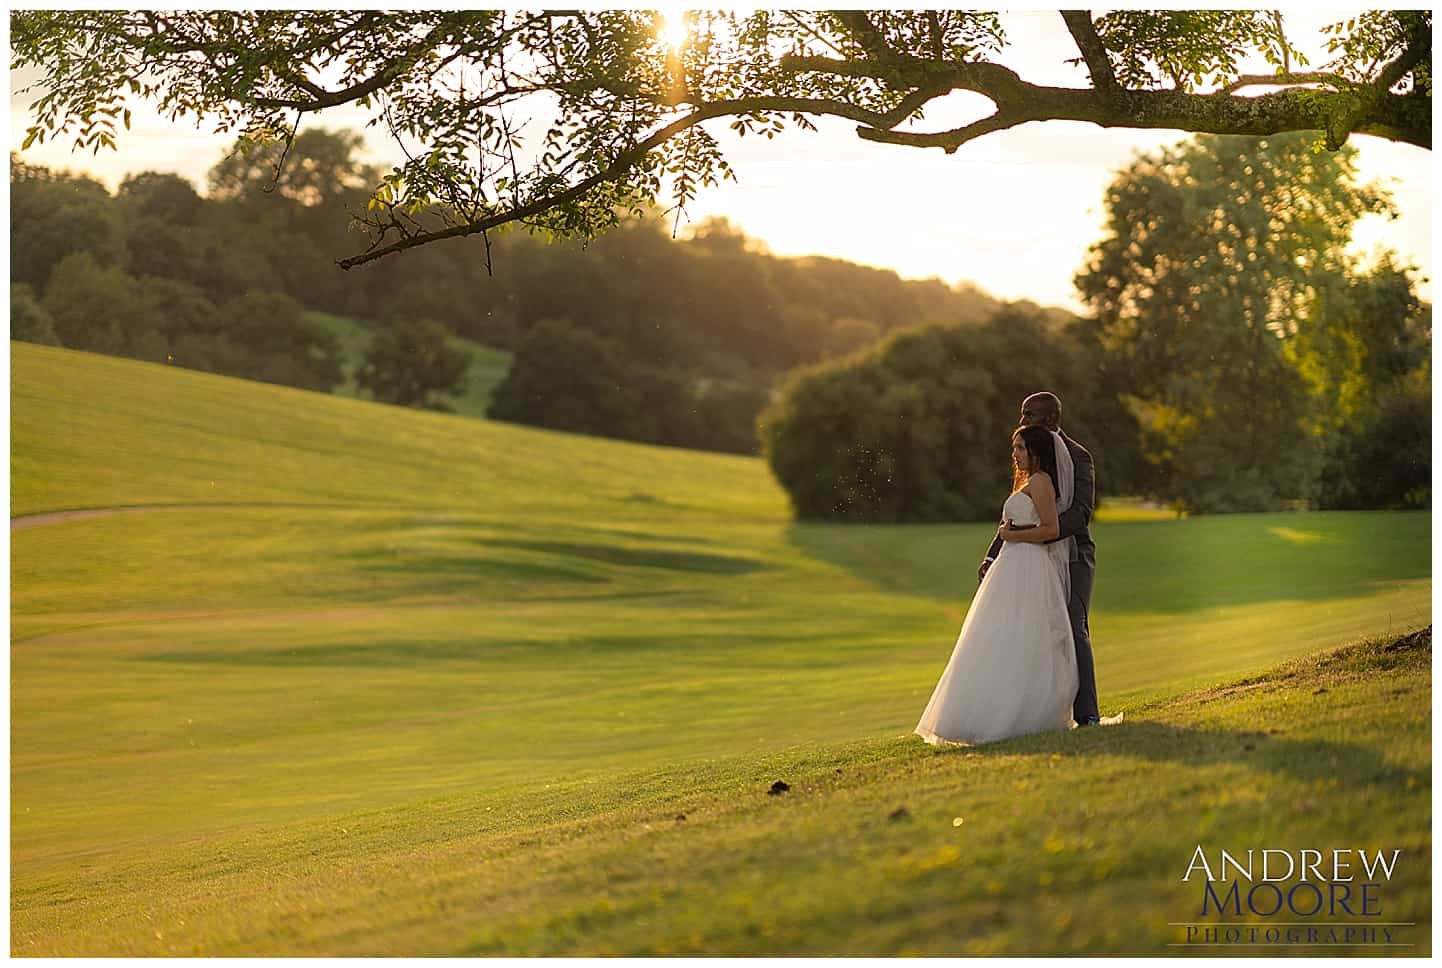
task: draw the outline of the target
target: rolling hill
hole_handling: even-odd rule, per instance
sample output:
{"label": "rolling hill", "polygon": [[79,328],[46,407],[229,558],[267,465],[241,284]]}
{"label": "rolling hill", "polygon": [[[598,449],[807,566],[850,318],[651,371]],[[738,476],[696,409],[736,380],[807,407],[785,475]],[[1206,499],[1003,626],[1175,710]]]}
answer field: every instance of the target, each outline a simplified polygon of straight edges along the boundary
{"label": "rolling hill", "polygon": [[[1099,570],[1092,615],[1103,711],[1128,710],[1123,727],[1016,740],[968,754],[930,749],[908,734],[948,656],[972,591],[989,525],[855,526],[796,523],[762,460],[613,441],[400,408],[107,357],[11,342],[11,681],[12,949],[15,954],[845,953],[1156,950],[1168,922],[1186,919],[1165,897],[1200,833],[1245,847],[1264,837],[1351,837],[1378,801],[1377,843],[1430,851],[1430,679],[1416,649],[1396,655],[1375,644],[1330,661],[1315,656],[1342,643],[1430,624],[1430,513],[1297,514],[1098,522]],[[1420,924],[1428,915],[1426,871],[1409,873],[1392,896]],[[1130,902],[1139,928],[1120,937],[1097,913]],[[954,814],[979,833],[976,858],[954,838]],[[765,795],[784,776],[796,795]]]}

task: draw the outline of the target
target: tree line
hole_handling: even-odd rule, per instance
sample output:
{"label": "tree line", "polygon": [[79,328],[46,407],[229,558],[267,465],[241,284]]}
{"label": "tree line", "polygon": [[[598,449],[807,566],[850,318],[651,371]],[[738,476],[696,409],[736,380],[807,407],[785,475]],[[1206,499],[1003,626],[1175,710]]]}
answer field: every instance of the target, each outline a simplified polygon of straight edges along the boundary
{"label": "tree line", "polygon": [[[300,133],[281,159],[278,148],[233,151],[210,169],[206,195],[178,175],[148,171],[125,178],[113,195],[93,179],[25,164],[12,154],[12,336],[320,390],[330,390],[345,379],[335,338],[304,315],[307,308],[370,321],[378,337],[355,377],[377,400],[429,406],[434,390],[453,391],[465,365],[446,349],[447,333],[514,353],[513,371],[494,396],[491,417],[673,445],[756,453],[755,419],[786,369],[853,351],[900,327],[920,321],[966,322],[982,319],[999,304],[974,286],[902,280],[896,273],[825,258],[777,259],[723,220],[712,220],[678,242],[659,213],[631,220],[591,243],[552,240],[520,230],[435,244],[394,259],[341,272],[333,261],[357,243],[346,219],[364,208],[381,173],[358,159],[362,139],[353,133],[311,129]],[[556,360],[567,353],[584,379],[560,378],[566,400],[545,389]],[[659,422],[656,408],[677,414]]]}
{"label": "tree line", "polygon": [[95,181],[12,161],[12,335],[326,391],[344,378],[334,338],[305,318],[305,308],[374,319],[378,336],[357,376],[378,399],[421,405],[465,370],[445,348],[452,334],[511,351],[511,371],[493,391],[488,416],[534,425],[676,446],[765,454],[801,517],[898,521],[990,519],[1007,476],[1006,443],[1017,400],[1041,387],[1063,395],[1067,426],[1097,454],[1102,494],[1138,494],[1194,512],[1296,507],[1414,507],[1430,503],[1430,307],[1417,298],[1415,271],[1387,253],[1365,260],[1346,251],[1357,218],[1394,211],[1386,191],[1358,183],[1353,149],[1319,155],[1305,133],[1265,139],[1207,136],[1137,158],[1106,192],[1107,227],[1075,279],[1090,312],[1085,318],[1027,303],[1003,305],[973,287],[901,280],[895,273],[824,258],[776,259],[723,220],[710,221],[679,242],[657,216],[629,220],[588,244],[510,232],[429,244],[398,258],[338,272],[329,256],[346,248],[343,212],[364,204],[377,173],[357,161],[358,136],[315,129],[299,135],[278,175],[275,155],[234,152],[212,168],[205,197],[178,176],[151,172],[129,177],[113,196]]}

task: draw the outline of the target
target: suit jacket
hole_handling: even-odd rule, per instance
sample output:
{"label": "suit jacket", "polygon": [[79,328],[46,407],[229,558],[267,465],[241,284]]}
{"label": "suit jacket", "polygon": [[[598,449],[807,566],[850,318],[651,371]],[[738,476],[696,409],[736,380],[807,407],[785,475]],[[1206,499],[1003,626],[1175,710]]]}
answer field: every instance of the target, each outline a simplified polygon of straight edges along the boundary
{"label": "suit jacket", "polygon": [[[1095,506],[1094,460],[1085,448],[1063,432],[1059,431],[1073,460],[1074,480],[1074,495],[1070,507],[1058,516],[1060,533],[1056,541],[1075,536],[1078,559],[1094,566],[1095,546],[1089,532],[1089,526]],[[998,534],[994,539],[987,553],[987,558],[996,558],[1004,541]]]}

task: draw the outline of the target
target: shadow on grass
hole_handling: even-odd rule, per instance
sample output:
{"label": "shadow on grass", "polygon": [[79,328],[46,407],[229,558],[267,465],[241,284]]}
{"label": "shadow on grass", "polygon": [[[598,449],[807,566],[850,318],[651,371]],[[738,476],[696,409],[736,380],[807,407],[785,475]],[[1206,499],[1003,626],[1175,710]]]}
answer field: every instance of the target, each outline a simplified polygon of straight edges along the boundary
{"label": "shadow on grass", "polygon": [[[327,643],[306,646],[260,649],[197,649],[154,652],[135,656],[134,661],[188,664],[289,667],[376,666],[416,667],[425,662],[504,661],[520,658],[532,663],[542,654],[568,663],[621,654],[674,651],[677,646],[675,638],[635,636],[572,636],[554,639],[478,638],[456,641],[399,640]],[[686,638],[688,648],[721,653],[733,647],[755,645],[755,639],[745,633],[700,635],[690,633]]]}
{"label": "shadow on grass", "polygon": [[[1431,575],[1430,512],[1300,512],[1296,513],[1212,515],[1178,521],[1100,524],[1093,530],[1099,547],[1093,612],[1174,614],[1275,601],[1319,601],[1373,594],[1402,581],[1426,579]],[[836,566],[882,590],[963,606],[977,588],[976,569],[994,534],[994,524],[879,524],[799,522],[785,528],[785,541],[809,558]]]}
{"label": "shadow on grass", "polygon": [[1022,755],[1058,755],[1074,759],[1100,755],[1129,757],[1141,761],[1201,767],[1232,764],[1259,771],[1277,773],[1308,782],[1336,779],[1377,787],[1431,789],[1431,770],[1415,770],[1387,762],[1380,749],[1368,745],[1313,738],[1291,739],[1279,734],[1275,729],[1242,731],[1178,726],[1141,719],[1107,727],[1090,727],[1083,731],[1046,733],[983,745],[932,750],[935,755],[996,757]]}
{"label": "shadow on grass", "polygon": [[[1244,731],[1174,725],[1147,719],[1134,719],[1111,726],[1041,733],[978,746],[927,748],[935,755],[994,756],[1043,754],[1070,757],[1117,755],[1153,762],[1178,763],[1196,767],[1231,764],[1287,775],[1306,781],[1340,779],[1372,785],[1431,789],[1431,771],[1405,768],[1388,762],[1379,746],[1314,738],[1288,738],[1278,726]],[[1288,685],[1309,692],[1311,701],[1302,703],[1290,728],[1305,728],[1309,708],[1322,708],[1327,701],[1321,697],[1334,676],[1374,682],[1379,674],[1401,672],[1383,696],[1381,684],[1372,700],[1377,703],[1416,690],[1430,691],[1432,660],[1432,627],[1428,625],[1395,638],[1372,639],[1313,656],[1295,659],[1258,675],[1160,702],[1161,709],[1182,702],[1205,706],[1218,702],[1242,701],[1251,690]]]}
{"label": "shadow on grass", "polygon": [[553,536],[563,531],[584,537],[605,540],[612,537],[644,542],[661,540],[687,547],[695,545],[717,545],[716,539],[693,534],[675,534],[588,524],[571,521],[560,523],[552,520],[498,519],[480,511],[462,512],[451,510],[420,507],[415,509],[399,512],[389,508],[367,521],[347,522],[346,528],[351,532],[390,533],[395,540],[403,540],[416,531],[450,530],[456,539],[490,543],[493,534],[516,535],[520,538],[530,538],[538,534]]}
{"label": "shadow on grass", "polygon": [[524,639],[471,639],[447,642],[390,641],[378,642],[335,642],[275,649],[182,649],[136,656],[137,662],[178,662],[182,664],[212,665],[320,666],[373,665],[415,666],[425,662],[493,661],[528,654],[549,654],[569,662],[586,655],[602,655],[673,648],[673,643],[661,639],[629,638],[622,636],[572,636],[572,638],[529,642]]}
{"label": "shadow on grass", "polygon": [[375,549],[350,553],[349,558],[367,571],[408,576],[419,585],[431,584],[427,576],[447,578],[466,576],[479,580],[604,583],[613,580],[604,566],[637,567],[664,571],[739,576],[771,568],[766,562],[740,556],[656,548],[635,548],[609,544],[470,537],[465,540],[487,549],[510,549],[546,555],[550,560],[534,561],[489,557],[484,552],[447,554],[405,550]]}
{"label": "shadow on grass", "polygon": [[150,653],[134,657],[137,661],[188,664],[213,664],[235,666],[293,666],[414,666],[421,662],[478,660],[492,656],[495,646],[513,647],[514,643],[499,643],[483,640],[466,642],[387,641],[362,643],[336,643],[296,648],[237,650],[187,650]]}
{"label": "shadow on grass", "polygon": [[741,556],[651,548],[633,548],[607,544],[546,541],[502,540],[489,539],[479,542],[488,547],[510,548],[598,561],[616,565],[664,569],[678,571],[733,575],[749,574],[770,567],[765,562]]}
{"label": "shadow on grass", "polygon": [[[490,559],[477,556],[453,555],[424,555],[401,552],[379,551],[351,553],[350,558],[366,571],[407,576],[418,587],[429,589],[436,585],[432,576],[453,578],[466,575],[477,580],[602,583],[610,581],[606,577],[578,568],[558,564]],[[452,582],[446,586],[451,588],[464,587]]]}

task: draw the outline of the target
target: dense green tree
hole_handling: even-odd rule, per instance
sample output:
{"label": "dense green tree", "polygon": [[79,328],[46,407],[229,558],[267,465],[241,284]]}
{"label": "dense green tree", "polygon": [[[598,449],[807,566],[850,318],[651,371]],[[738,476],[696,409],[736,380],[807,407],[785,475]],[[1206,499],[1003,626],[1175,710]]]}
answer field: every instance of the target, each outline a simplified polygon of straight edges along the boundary
{"label": "dense green tree", "polygon": [[797,305],[779,282],[778,262],[734,245],[716,245],[714,234],[679,248],[675,255],[690,255],[675,268],[670,293],[677,301],[668,308],[695,338],[685,341],[691,355],[702,360],[718,349],[737,355],[748,370],[780,371],[801,362],[820,358],[823,347],[818,337],[825,329],[826,321],[797,311]]}
{"label": "dense green tree", "polygon": [[215,199],[255,204],[269,194],[296,203],[303,208],[336,208],[349,201],[367,199],[379,179],[379,171],[357,160],[365,140],[360,133],[341,129],[309,128],[294,136],[288,143],[264,142],[259,144],[243,138],[208,174],[210,196]]}
{"label": "dense green tree", "polygon": [[652,365],[626,356],[618,345],[564,320],[543,320],[533,326],[516,350],[509,373],[493,393],[488,417],[559,429],[659,444],[750,453],[756,451],[755,417],[770,395],[764,386],[724,381]]}
{"label": "dense green tree", "polygon": [[208,210],[202,230],[193,237],[194,245],[186,270],[189,274],[185,280],[195,285],[217,304],[250,292],[274,290],[278,286],[273,271],[273,250],[268,249],[272,238],[263,232],[254,232],[249,224],[229,218],[225,210],[218,211]]}
{"label": "dense green tree", "polygon": [[1045,313],[1008,305],[981,326],[923,326],[894,333],[874,347],[837,360],[794,371],[760,419],[763,451],[800,519],[906,522],[994,519],[1008,490],[1010,438],[1021,399],[1040,389],[1050,389],[1063,399],[1063,427],[1086,444],[1098,462],[1098,493],[1108,493],[1110,463],[1115,455],[1125,465],[1136,427],[1129,419],[1108,423],[1102,401],[1106,388],[1097,386],[1087,368],[1088,353],[1075,328],[1056,329]]}
{"label": "dense green tree", "polygon": [[88,252],[99,265],[123,265],[126,253],[123,227],[104,186],[94,179],[26,164],[11,153],[11,280],[30,284],[37,292],[45,290],[51,270],[68,254]]}
{"label": "dense green tree", "polygon": [[[894,273],[831,260],[788,260],[772,258],[722,219],[701,223],[692,239],[673,242],[660,219],[631,221],[586,247],[563,242],[533,251],[525,238],[504,256],[512,269],[503,281],[514,295],[515,317],[522,332],[545,318],[562,318],[594,335],[624,367],[628,399],[645,394],[674,403],[649,407],[634,401],[598,423],[610,435],[746,453],[756,452],[755,417],[770,399],[770,388],[788,367],[853,350],[880,337],[882,328],[858,315],[869,311],[897,325],[909,311],[954,322],[981,317],[978,307],[998,304],[973,290],[954,289],[936,281],[907,283]],[[505,411],[509,418],[553,426],[538,409]],[[591,394],[590,385],[569,386],[563,379],[553,389],[554,394]],[[526,367],[528,353],[515,356],[515,367]]]}
{"label": "dense green tree", "polygon": [[36,298],[33,290],[29,285],[21,283],[10,283],[10,339],[56,346],[61,344],[54,331],[52,320],[48,313]]}
{"label": "dense green tree", "polygon": [[515,352],[509,372],[493,392],[487,412],[488,417],[575,432],[636,439],[643,438],[636,423],[641,406],[631,371],[612,345],[595,334],[560,320],[543,320],[533,325]]}
{"label": "dense green tree", "polygon": [[76,252],[63,258],[50,273],[42,304],[52,320],[54,331],[61,344],[69,348],[160,362],[166,361],[168,346],[147,309],[139,283],[118,267],[100,265],[89,252]]}
{"label": "dense green tree", "polygon": [[433,321],[425,319],[404,319],[387,324],[375,335],[355,378],[358,386],[369,391],[375,400],[394,404],[445,410],[446,406],[434,398],[434,394],[459,394],[464,392],[471,359],[465,350],[453,344],[448,329]]}
{"label": "dense green tree", "polygon": [[1336,437],[1318,487],[1318,504],[1329,509],[1398,508],[1430,508],[1431,467],[1431,416],[1432,408],[1430,379],[1396,383],[1383,394],[1369,414],[1346,427]]}
{"label": "dense green tree", "polygon": [[[691,368],[702,362],[704,341],[694,338],[710,331],[707,321],[698,317],[706,307],[707,294],[697,292],[684,247],[671,242],[658,217],[633,220],[587,247],[574,242],[528,249],[529,263],[514,279],[518,322],[523,332],[538,320],[564,318],[622,348],[629,357],[651,364]],[[745,344],[744,334],[727,334],[734,344]],[[727,301],[747,298],[742,292]]]}
{"label": "dense green tree", "polygon": [[145,293],[154,304],[170,306],[198,328],[179,330],[171,338],[170,361],[182,367],[329,393],[344,380],[341,349],[333,333],[307,318],[303,307],[288,296],[273,292],[252,292],[227,300],[208,313],[207,302],[188,286],[157,283]]}
{"label": "dense green tree", "polygon": [[182,280],[153,276],[143,276],[137,279],[138,291],[145,313],[159,333],[172,345],[184,334],[215,333],[220,325],[215,304],[197,287]]}
{"label": "dense green tree", "polygon": [[127,256],[125,268],[131,274],[137,276],[154,276],[185,280],[205,279],[211,274],[209,268],[202,264],[207,241],[202,230],[169,222],[157,217],[138,214],[123,220],[122,227],[126,241]]}
{"label": "dense green tree", "polygon": [[[1431,145],[1430,11],[1369,11],[1331,29],[1329,62],[1314,71],[1284,34],[1281,16],[1264,10],[1059,12],[1090,81],[1076,88],[1031,83],[1003,63],[1011,44],[997,12],[956,10],[685,12],[685,39],[669,40],[657,10],[174,11],[33,10],[12,14],[13,67],[38,69],[41,94],[27,140],[68,136],[83,147],[113,147],[133,96],[153,100],[167,113],[206,117],[255,141],[292,140],[302,116],[341,105],[357,107],[407,148],[408,161],[384,177],[369,208],[370,246],[345,266],[515,222],[558,235],[592,236],[669,191],[679,205],[731,173],[707,122],[770,137],[790,121],[806,129],[818,116],[849,119],[864,140],[953,151],[975,139],[1025,123],[1055,119],[1122,127],[1255,135],[1311,130],[1331,150],[1358,132],[1424,146]],[[994,113],[949,131],[916,130],[928,104],[957,91],[982,95],[995,105]],[[1239,64],[1259,52],[1275,70],[1246,76]],[[299,175],[295,198],[306,201],[325,186]],[[1252,96],[1261,84],[1281,89]]]}
{"label": "dense green tree", "polygon": [[1064,380],[1058,386],[1065,386],[1063,424],[1068,433],[1096,452],[1097,472],[1104,494],[1136,496],[1154,492],[1157,470],[1144,453],[1140,423],[1128,403],[1132,389],[1130,373],[1125,357],[1108,349],[1100,323],[1095,317],[1071,318],[1062,323],[1054,317],[1055,310],[1044,309],[1022,301],[1012,304],[1012,310],[1039,316],[1046,332],[1063,337]]}
{"label": "dense green tree", "polygon": [[1151,493],[1193,510],[1254,510],[1310,500],[1323,460],[1325,434],[1335,426],[1337,368],[1354,313],[1325,311],[1325,303],[1353,267],[1345,252],[1355,220],[1367,213],[1391,211],[1390,200],[1378,187],[1357,185],[1354,149],[1315,153],[1307,135],[1289,134],[1261,140],[1228,136],[1202,136],[1139,158],[1121,172],[1106,193],[1107,231],[1075,280],[1084,298],[1098,315],[1106,347],[1126,361],[1128,401],[1143,430],[1142,449],[1153,470]]}
{"label": "dense green tree", "polygon": [[622,347],[568,321],[543,320],[532,327],[515,352],[508,375],[495,390],[486,416],[532,425],[659,444],[749,454],[757,453],[756,418],[771,398],[769,383],[718,378],[646,363],[627,355]]}
{"label": "dense green tree", "polygon": [[[703,222],[693,240],[673,241],[661,219],[633,220],[584,248],[574,242],[533,247],[525,237],[508,239],[504,262],[508,269],[498,282],[508,288],[518,331],[523,332],[538,319],[563,317],[621,347],[627,356],[652,365],[692,371],[720,379],[767,382],[796,364],[813,362],[876,337],[888,326],[981,320],[998,306],[995,300],[967,287],[952,288],[937,281],[903,281],[894,271],[873,269],[836,260],[780,259],[766,254],[724,222]],[[874,329],[835,338],[837,319],[881,320]]]}
{"label": "dense green tree", "polygon": [[174,173],[146,171],[127,176],[121,183],[117,191],[117,199],[135,215],[153,218],[164,224],[179,226],[193,226],[199,218],[205,202],[188,180]]}
{"label": "dense green tree", "polygon": [[[360,281],[333,270],[336,254],[355,246],[357,237],[350,230],[351,214],[364,212],[370,193],[379,180],[379,171],[360,160],[364,140],[358,132],[317,127],[304,130],[288,145],[281,143],[256,144],[243,137],[208,171],[212,222],[224,222],[233,233],[243,232],[254,257],[263,260],[264,288],[282,291],[314,308],[341,313],[355,308],[350,291]],[[373,307],[363,314],[377,318],[383,310]]]}
{"label": "dense green tree", "polygon": [[226,367],[217,371],[244,378],[326,392],[330,391],[344,380],[340,347],[334,335],[322,326],[306,318],[302,305],[280,292],[251,292],[231,299],[218,307],[216,335],[225,346],[220,357],[226,360]]}
{"label": "dense green tree", "polygon": [[1300,327],[1289,345],[1289,356],[1309,378],[1316,399],[1330,416],[1332,428],[1372,417],[1380,398],[1429,359],[1431,350],[1430,307],[1425,307],[1416,294],[1414,267],[1399,265],[1392,253],[1383,251],[1374,266],[1348,267],[1347,271],[1319,278],[1311,315],[1314,324]]}
{"label": "dense green tree", "polygon": [[771,402],[772,392],[768,386],[742,382],[706,380],[697,385],[694,404],[695,430],[687,445],[697,448],[742,454],[758,454],[760,447],[757,426],[758,417]]}
{"label": "dense green tree", "polygon": [[1376,265],[1332,288],[1324,311],[1342,318],[1327,331],[1334,335],[1325,367],[1315,368],[1324,398],[1334,402],[1335,428],[1327,437],[1327,461],[1319,477],[1318,502],[1322,508],[1419,507],[1430,506],[1431,307],[1417,299],[1412,271],[1385,255]]}
{"label": "dense green tree", "polygon": [[173,173],[146,171],[128,176],[116,192],[114,208],[125,236],[127,253],[126,268],[134,276],[155,276],[195,282],[208,274],[201,262],[207,246],[209,227],[201,224],[207,203],[187,180]]}
{"label": "dense green tree", "polygon": [[900,279],[894,271],[856,265],[839,259],[811,256],[777,262],[775,272],[778,287],[787,293],[788,301],[816,309],[829,320],[850,317],[872,321],[884,333],[900,328],[933,323],[982,322],[995,312],[999,303],[965,282],[954,289],[939,280],[907,281]]}

